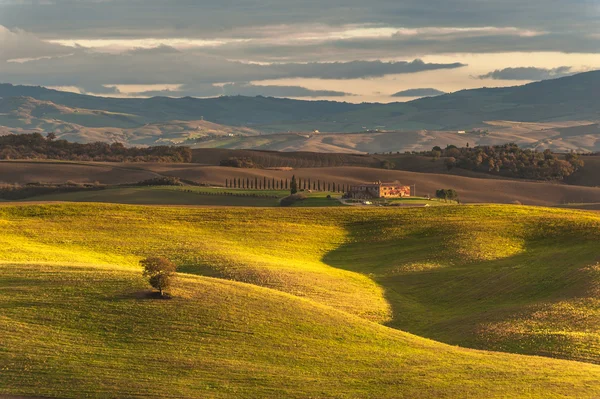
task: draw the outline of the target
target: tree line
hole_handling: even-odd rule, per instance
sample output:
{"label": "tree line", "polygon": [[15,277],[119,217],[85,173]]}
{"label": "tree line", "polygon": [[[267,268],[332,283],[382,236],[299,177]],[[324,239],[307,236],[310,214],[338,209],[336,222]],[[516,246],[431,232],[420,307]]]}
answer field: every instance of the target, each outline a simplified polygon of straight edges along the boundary
{"label": "tree line", "polygon": [[225,187],[230,188],[259,190],[288,190],[293,191],[294,187],[296,192],[305,190],[332,192],[346,192],[350,189],[350,185],[324,181],[317,179],[304,179],[293,176],[291,181],[287,179],[279,179],[263,177],[263,178],[256,177],[252,178],[248,177],[244,178],[234,178],[225,180]]}
{"label": "tree line", "polygon": [[542,152],[530,149],[522,149],[515,143],[501,145],[469,147],[461,148],[451,145],[443,149],[437,146],[430,151],[423,154],[437,159],[441,157],[445,158],[445,164],[448,169],[459,168],[504,176],[538,180],[555,180],[559,181],[569,176],[584,166],[584,162],[578,154],[572,153],[561,156],[548,149]]}
{"label": "tree line", "polygon": [[114,143],[110,144],[102,142],[87,143],[87,144],[70,142],[66,140],[57,140],[55,133],[50,133],[45,137],[37,132],[29,134],[15,134],[0,136],[0,159],[8,160],[13,159],[47,159],[81,161],[126,162],[158,162],[173,163],[177,162],[188,163],[192,161],[192,152],[188,147],[170,146],[156,146],[143,148],[137,147],[126,147],[121,143]]}

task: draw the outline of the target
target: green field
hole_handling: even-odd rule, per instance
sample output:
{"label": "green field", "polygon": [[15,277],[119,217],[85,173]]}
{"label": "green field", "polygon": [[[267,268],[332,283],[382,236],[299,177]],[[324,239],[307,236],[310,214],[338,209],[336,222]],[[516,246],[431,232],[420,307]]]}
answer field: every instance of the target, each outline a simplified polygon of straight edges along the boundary
{"label": "green field", "polygon": [[[0,393],[57,397],[276,397],[355,397],[577,397],[600,397],[600,354],[599,259],[600,215],[578,211],[514,206],[472,206],[407,209],[367,208],[187,208],[94,204],[0,206]],[[158,254],[177,262],[181,273],[172,301],[150,299],[137,262],[143,257]],[[536,357],[464,349],[448,345],[544,356]],[[440,341],[425,340],[410,333]]]}
{"label": "green field", "polygon": [[[110,188],[98,191],[94,190],[66,193],[49,194],[32,197],[27,200],[32,201],[97,202],[108,203],[151,205],[184,205],[209,206],[279,207],[279,200],[288,195],[289,191],[273,190],[254,190],[234,189],[188,186],[158,186],[156,187],[126,187]],[[292,207],[329,207],[344,206],[336,198],[342,195],[338,193],[322,192],[306,193],[307,199],[296,203]],[[328,199],[329,194],[332,198]]]}

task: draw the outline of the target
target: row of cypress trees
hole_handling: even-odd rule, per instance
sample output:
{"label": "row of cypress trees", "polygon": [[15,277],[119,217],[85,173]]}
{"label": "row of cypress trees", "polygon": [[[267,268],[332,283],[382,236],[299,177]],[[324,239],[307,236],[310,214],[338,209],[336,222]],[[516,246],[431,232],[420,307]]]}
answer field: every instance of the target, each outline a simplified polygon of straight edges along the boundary
{"label": "row of cypress trees", "polygon": [[349,187],[349,185],[312,179],[303,179],[293,176],[291,180],[285,179],[277,179],[273,178],[269,179],[265,177],[261,178],[255,177],[254,179],[250,178],[241,178],[225,179],[225,188],[235,188],[257,190],[290,190],[293,194],[301,190],[325,191],[330,192],[346,192]]}

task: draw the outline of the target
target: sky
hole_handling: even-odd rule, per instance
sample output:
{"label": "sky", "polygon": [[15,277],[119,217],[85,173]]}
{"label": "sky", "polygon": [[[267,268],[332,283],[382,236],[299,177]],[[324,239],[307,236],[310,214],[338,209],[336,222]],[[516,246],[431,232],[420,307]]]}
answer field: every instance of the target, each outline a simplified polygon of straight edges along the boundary
{"label": "sky", "polygon": [[116,97],[182,96],[209,97],[224,95],[255,95],[354,102],[380,102],[407,101],[419,96],[483,87],[512,86],[545,79],[551,79],[600,68],[600,0],[293,0],[170,0],[0,0],[0,83],[36,85],[89,94]]}

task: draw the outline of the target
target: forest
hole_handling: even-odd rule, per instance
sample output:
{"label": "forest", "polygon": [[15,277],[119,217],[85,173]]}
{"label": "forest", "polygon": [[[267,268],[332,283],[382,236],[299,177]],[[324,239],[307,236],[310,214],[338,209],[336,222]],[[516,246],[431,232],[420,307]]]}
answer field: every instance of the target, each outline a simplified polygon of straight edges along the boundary
{"label": "forest", "polygon": [[53,133],[49,133],[46,137],[37,133],[0,136],[0,159],[5,160],[28,159],[45,159],[79,161],[124,162],[142,162],[187,163],[192,161],[192,151],[187,147],[172,146],[136,147],[126,147],[122,144],[117,142],[110,144],[102,142],[97,142],[85,144],[71,142],[64,140],[57,140]]}
{"label": "forest", "polygon": [[460,168],[504,176],[536,180],[560,181],[569,176],[584,166],[584,162],[579,155],[574,153],[562,154],[555,154],[551,150],[539,151],[521,148],[516,144],[511,143],[502,145],[459,148],[451,145],[445,148],[436,147],[424,154],[437,158],[444,157],[447,169]]}

